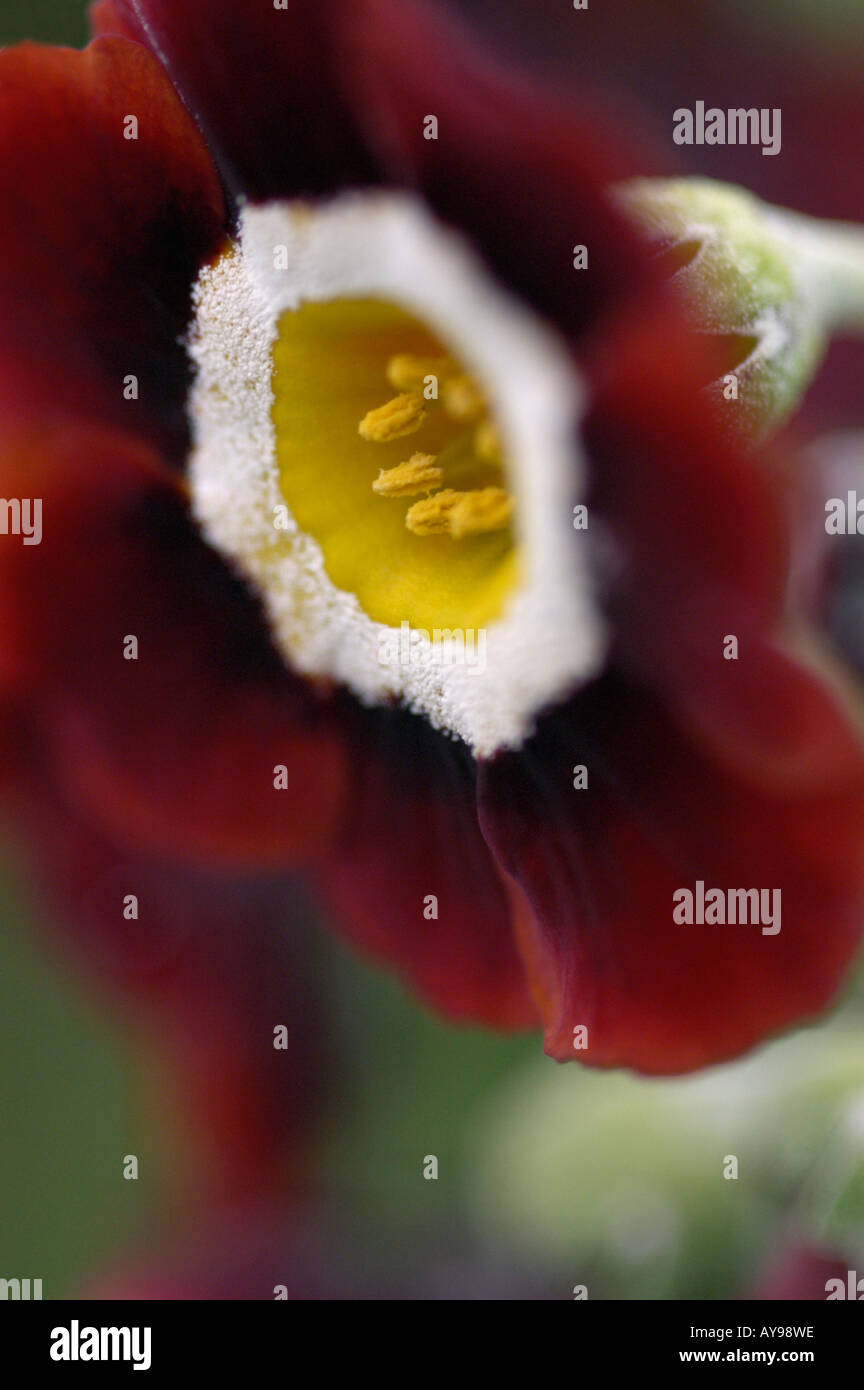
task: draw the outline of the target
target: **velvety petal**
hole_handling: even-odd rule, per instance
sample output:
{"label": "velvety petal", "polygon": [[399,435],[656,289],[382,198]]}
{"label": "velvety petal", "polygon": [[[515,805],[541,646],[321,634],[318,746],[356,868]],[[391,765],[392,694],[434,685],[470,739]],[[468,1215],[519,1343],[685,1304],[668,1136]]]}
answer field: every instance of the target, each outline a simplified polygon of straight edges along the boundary
{"label": "velvety petal", "polygon": [[[627,172],[650,172],[651,163],[642,150],[615,151],[596,108],[526,82],[519,72],[485,52],[467,28],[450,13],[419,0],[287,0],[285,8],[223,0],[203,8],[186,0],[120,0],[94,15],[98,27],[132,24],[160,58],[199,122],[230,186],[256,200],[333,192],[345,186],[386,184],[420,192],[442,217],[465,231],[504,281],[572,335],[602,307],[648,280],[648,263],[631,232],[612,209],[604,188]],[[589,246],[590,271],[573,270],[573,246]],[[438,119],[437,139],[425,139],[424,124],[430,114]]]}
{"label": "velvety petal", "polygon": [[419,718],[395,712],[349,709],[346,702],[344,721],[352,756],[352,793],[328,859],[314,869],[313,880],[333,922],[361,950],[386,963],[416,992],[449,1018],[504,1028],[536,1027],[539,1021],[513,941],[510,909],[502,881],[477,826],[473,764],[462,746],[440,735]]}
{"label": "velvety petal", "polygon": [[[204,864],[288,865],[327,853],[315,874],[323,895],[354,940],[391,962],[415,987],[453,1016],[515,1026],[537,1021],[511,937],[506,896],[476,823],[472,767],[464,751],[412,716],[362,710],[350,697],[320,694],[285,671],[272,651],[256,603],[197,536],[185,513],[184,496],[143,447],[106,432],[66,430],[60,439],[51,431],[29,433],[0,465],[12,496],[25,484],[45,498],[43,542],[39,547],[7,546],[0,553],[0,606],[10,687],[29,701],[69,802],[129,847]],[[427,893],[439,897],[438,921],[422,915]],[[274,770],[283,764],[289,788],[274,789]],[[128,637],[137,638],[138,660],[123,659]]]}
{"label": "velvety petal", "polygon": [[[36,547],[10,537],[0,551],[0,676],[31,703],[70,799],[126,842],[192,861],[288,865],[318,849],[328,836],[344,795],[345,753],[330,717],[330,700],[288,673],[274,653],[256,602],[201,539],[187,514],[185,496],[144,446],[109,431],[69,427],[63,430],[32,428],[0,448],[0,477],[5,495],[43,498],[43,538]],[[285,790],[273,784],[282,765],[289,771]],[[125,658],[131,639],[137,640],[137,659]]]}
{"label": "velvety petal", "polygon": [[720,418],[700,389],[721,371],[720,360],[707,338],[684,329],[667,297],[660,293],[614,320],[580,347],[594,392],[584,433],[591,464],[591,506],[613,536],[620,568],[609,607],[620,660],[660,679],[666,671],[676,683],[685,633],[688,649],[700,629],[713,644],[719,622],[723,634],[737,631],[722,624],[739,621],[763,630],[774,623],[782,606],[787,569],[785,518],[770,460],[735,435],[733,413]]}
{"label": "velvety petal", "polygon": [[[717,747],[726,763],[734,759],[741,778],[796,780],[803,772],[800,761],[805,746],[818,769],[832,756],[833,731],[826,732],[826,747],[818,742],[819,723],[810,704],[795,708],[801,692],[785,683],[775,689],[771,655],[764,642],[780,623],[788,596],[788,511],[796,486],[781,458],[755,452],[727,426],[723,429],[698,388],[710,356],[667,311],[661,297],[652,309],[588,342],[596,393],[585,431],[592,464],[592,512],[613,539],[617,571],[606,601],[614,642],[613,663],[668,701],[704,743]],[[795,761],[787,758],[796,720],[802,737]],[[737,640],[741,666],[725,658],[727,639]]]}
{"label": "velvety petal", "polygon": [[[185,400],[190,376],[186,354],[178,340],[188,320],[190,287],[201,261],[215,253],[223,233],[224,209],[218,178],[199,134],[159,64],[141,45],[116,38],[98,40],[83,52],[25,44],[0,52],[0,374],[0,417],[97,418],[140,433],[180,459],[186,442]],[[137,399],[124,399],[127,376],[137,376]],[[137,119],[137,138],[124,138],[127,116]]]}
{"label": "velvety petal", "polygon": [[98,0],[89,7],[90,30],[96,36],[118,36],[144,43],[144,34],[134,16],[126,10],[123,0]]}
{"label": "velvety petal", "polygon": [[[499,31],[522,62],[534,60],[544,75],[556,70],[581,87],[602,77],[604,88],[613,93],[617,104],[663,139],[677,170],[743,185],[768,200],[822,217],[857,219],[864,204],[864,180],[858,123],[864,32],[856,6],[819,7],[787,5],[782,34],[769,7],[744,9],[707,0],[617,0],[611,5],[592,4],[575,17],[569,4],[524,5],[517,0],[456,0],[460,7],[490,32]],[[779,157],[763,157],[761,143],[673,146],[672,113],[710,95],[710,104],[724,110],[741,106],[744,94],[759,92],[759,107],[782,111],[782,151]]]}
{"label": "velvety petal", "polygon": [[364,20],[365,0],[361,0],[360,13],[337,0],[289,1],[288,9],[276,9],[273,4],[212,4],[203,10],[193,4],[143,5],[117,0],[90,10],[95,33],[135,32],[161,60],[200,125],[230,187],[256,198],[331,191],[343,185],[375,182],[375,163],[343,95],[339,50],[352,44],[352,30]]}
{"label": "velvety petal", "polygon": [[[134,851],[80,816],[53,779],[49,760],[34,738],[27,774],[11,788],[17,836],[23,829],[40,901],[49,909],[44,917],[54,957],[66,962],[64,968],[109,994],[124,1026],[139,1033],[138,1053],[159,1122],[182,1135],[188,1171],[172,1170],[173,1197],[186,1207],[302,1190],[313,1121],[318,1115],[331,1056],[314,958],[314,941],[302,902],[284,881],[178,867]],[[285,1025],[285,1047],[274,1047],[274,1029]],[[137,899],[136,917],[128,917],[129,894]]]}
{"label": "velvety petal", "polygon": [[[831,1001],[859,945],[864,919],[864,859],[860,850],[864,815],[864,756],[836,699],[812,675],[780,653],[764,649],[752,664],[747,653],[711,678],[725,680],[734,726],[748,709],[761,728],[767,701],[778,713],[771,754],[782,753],[791,772],[780,780],[772,756],[766,771],[699,744],[671,705],[611,674],[544,723],[527,747],[480,769],[481,820],[488,839],[521,892],[523,950],[544,1014],[547,1050],[554,1058],[670,1074],[729,1058],[783,1026],[815,1014]],[[710,888],[781,890],[781,932],[764,935],[760,925],[679,925],[673,921],[673,893],[701,881]],[[574,1027],[588,1028],[587,1050],[574,1048]],[[588,767],[588,787],[574,788],[574,770]]]}

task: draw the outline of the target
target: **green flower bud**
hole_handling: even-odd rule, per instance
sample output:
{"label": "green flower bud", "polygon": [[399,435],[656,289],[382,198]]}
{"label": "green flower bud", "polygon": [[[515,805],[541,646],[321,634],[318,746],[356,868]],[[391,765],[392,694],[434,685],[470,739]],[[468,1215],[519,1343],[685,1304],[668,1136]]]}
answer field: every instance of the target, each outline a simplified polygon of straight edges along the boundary
{"label": "green flower bud", "polygon": [[838,329],[864,329],[864,230],[815,220],[770,206],[736,186],[695,178],[672,180],[632,180],[616,190],[622,205],[668,263],[670,275],[684,296],[689,317],[697,331],[723,339],[727,362],[724,373],[707,388],[725,412],[735,411],[746,432],[760,437],[777,428],[797,406],[821,361],[829,334]]}

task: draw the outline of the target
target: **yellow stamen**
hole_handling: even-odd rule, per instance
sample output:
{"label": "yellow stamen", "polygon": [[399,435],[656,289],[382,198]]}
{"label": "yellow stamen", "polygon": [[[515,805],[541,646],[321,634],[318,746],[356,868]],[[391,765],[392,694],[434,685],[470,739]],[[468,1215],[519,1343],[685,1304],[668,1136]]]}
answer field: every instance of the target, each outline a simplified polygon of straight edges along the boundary
{"label": "yellow stamen", "polygon": [[450,533],[456,541],[467,536],[503,530],[508,524],[513,511],[513,499],[504,489],[497,487],[488,487],[467,492],[449,514]]}
{"label": "yellow stamen", "polygon": [[411,532],[419,536],[447,533],[454,539],[462,539],[468,536],[504,529],[512,516],[513,500],[503,488],[489,487],[465,492],[446,489],[411,506],[406,516],[406,525]]}
{"label": "yellow stamen", "polygon": [[370,442],[385,443],[412,433],[420,428],[426,417],[422,395],[414,392],[401,394],[378,408],[368,411],[357,428],[361,436]]}
{"label": "yellow stamen", "polygon": [[485,411],[485,403],[483,397],[470,377],[464,374],[443,382],[442,390],[442,401],[446,412],[451,418],[463,422],[478,420]]}
{"label": "yellow stamen", "polygon": [[439,383],[454,374],[457,366],[451,357],[420,357],[413,354],[396,354],[389,359],[386,368],[387,381],[398,391],[422,391],[427,377],[434,376]]}
{"label": "yellow stamen", "polygon": [[476,428],[474,436],[474,449],[478,457],[487,462],[501,464],[500,436],[496,426],[487,418]]}
{"label": "yellow stamen", "polygon": [[[424,405],[426,380],[433,376],[437,381],[445,414],[459,426],[473,426],[473,464],[470,451],[455,470],[456,476],[467,471],[476,473],[477,461],[502,467],[500,440],[495,424],[487,414],[486,401],[474,381],[450,356],[425,356],[403,353],[391,355],[386,366],[387,379],[401,394],[366,414],[358,426],[361,437],[372,442],[387,443],[417,431],[428,416]],[[446,472],[435,455],[418,452],[400,464],[380,471],[371,488],[376,495],[386,497],[411,497],[441,489],[410,506],[405,518],[406,529],[418,536],[445,534],[456,540],[506,529],[513,513],[513,498],[502,488],[493,486],[462,491],[441,487]]]}
{"label": "yellow stamen", "polygon": [[433,496],[411,505],[406,515],[406,525],[411,532],[419,536],[450,532],[449,513],[466,494],[449,489],[444,489]]}
{"label": "yellow stamen", "polygon": [[379,495],[396,497],[411,496],[430,491],[440,486],[443,480],[443,470],[435,464],[435,455],[415,453],[409,460],[391,468],[379,471],[379,476],[372,484],[373,491]]}

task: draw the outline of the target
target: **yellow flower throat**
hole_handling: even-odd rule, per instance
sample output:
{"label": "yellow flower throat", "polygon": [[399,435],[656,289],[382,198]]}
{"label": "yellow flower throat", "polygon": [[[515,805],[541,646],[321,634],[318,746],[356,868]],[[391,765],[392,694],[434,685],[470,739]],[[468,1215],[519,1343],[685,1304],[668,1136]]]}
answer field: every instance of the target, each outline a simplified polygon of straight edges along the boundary
{"label": "yellow flower throat", "polygon": [[307,303],[282,315],[273,354],[273,415],[281,491],[299,527],[319,543],[328,575],[337,587],[354,593],[367,615],[390,626],[478,628],[498,616],[517,579],[517,553],[512,530],[513,508],[498,431],[477,384],[422,323],[394,305],[377,299]]}

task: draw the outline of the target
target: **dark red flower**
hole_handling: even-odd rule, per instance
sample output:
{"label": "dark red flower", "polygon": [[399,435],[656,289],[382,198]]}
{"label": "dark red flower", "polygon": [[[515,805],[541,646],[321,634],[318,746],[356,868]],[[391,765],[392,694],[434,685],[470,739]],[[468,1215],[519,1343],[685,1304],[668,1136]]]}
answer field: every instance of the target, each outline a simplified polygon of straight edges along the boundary
{"label": "dark red flower", "polygon": [[[450,1017],[512,1028],[543,1021],[551,1055],[667,1073],[721,1059],[826,1006],[860,940],[864,872],[857,835],[864,804],[864,760],[834,672],[810,659],[785,611],[786,537],[775,477],[762,459],[720,434],[699,390],[718,365],[685,329],[656,269],[606,192],[634,163],[613,151],[590,110],[540,92],[483,52],[450,18],[415,0],[289,0],[285,8],[221,0],[202,9],[182,0],[108,0],[93,11],[99,39],[83,54],[25,46],[0,54],[0,316],[4,329],[0,474],[7,497],[44,499],[43,543],[0,548],[1,679],[64,806],[156,863],[270,873],[303,867],[344,932]],[[355,440],[379,352],[381,376],[400,333],[414,354],[435,337],[470,367],[501,419],[515,501],[513,568],[500,607],[477,596],[511,557],[493,538],[475,572],[457,540],[431,535],[411,557],[350,528],[354,512],[376,528],[387,507],[323,457],[368,446]],[[441,629],[490,628],[491,670],[469,679],[392,677],[408,708],[396,709],[370,643],[381,627],[399,634],[403,597],[410,625],[441,602]],[[673,892],[701,880],[707,887],[780,890],[783,930],[673,923]],[[246,497],[242,471],[270,427],[306,487],[293,506],[294,541],[261,542],[264,502]],[[363,322],[291,311],[360,299],[373,283],[404,288],[395,321],[375,308]],[[280,353],[271,408],[267,372],[250,372],[265,319],[243,296],[273,285],[272,326]],[[489,521],[475,458],[468,513]],[[572,503],[589,506],[588,532],[571,526]],[[354,426],[331,446],[343,401]],[[292,258],[294,280],[279,277],[279,249]],[[723,660],[727,635],[737,637],[739,660]],[[245,392],[263,415],[236,415]],[[126,637],[137,638],[137,660],[123,660]]]}
{"label": "dark red flower", "polygon": [[[72,806],[46,770],[43,752],[22,738],[28,766],[11,793],[19,824],[33,843],[30,865],[39,903],[46,908],[55,956],[72,977],[95,978],[111,1009],[123,1005],[118,1024],[141,1045],[143,1108],[161,1122],[146,1133],[170,1132],[174,1139],[167,1207],[193,1226],[198,1212],[247,1202],[282,1202],[290,1210],[310,1188],[309,1159],[316,1124],[335,1097],[335,1059],[308,917],[295,887],[284,877],[168,862],[116,837]],[[144,1173],[151,1175],[161,1155],[150,1148],[138,1156]]]}

